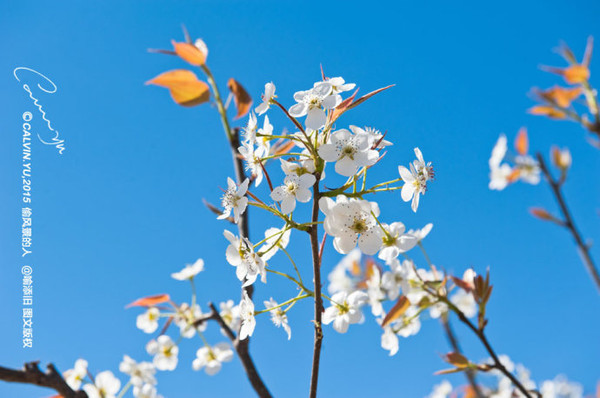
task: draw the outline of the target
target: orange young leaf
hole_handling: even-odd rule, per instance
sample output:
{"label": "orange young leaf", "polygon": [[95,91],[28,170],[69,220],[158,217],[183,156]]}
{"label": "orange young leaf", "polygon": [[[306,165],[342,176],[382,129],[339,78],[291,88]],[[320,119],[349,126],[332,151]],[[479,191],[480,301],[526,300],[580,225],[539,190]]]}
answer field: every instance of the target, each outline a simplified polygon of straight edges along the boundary
{"label": "orange young leaf", "polygon": [[403,295],[398,300],[392,308],[387,314],[382,322],[381,326],[384,327],[404,314],[406,310],[410,307],[411,304],[407,297]]}
{"label": "orange young leaf", "polygon": [[564,88],[559,86],[555,86],[551,88],[538,93],[543,98],[549,101],[556,103],[559,107],[564,108],[568,108],[574,100],[580,96],[582,92],[582,87]]}
{"label": "orange young leaf", "polygon": [[166,72],[146,82],[146,84],[152,84],[168,88],[173,99],[178,104],[184,106],[193,106],[201,104],[208,101],[210,97],[210,91],[208,85],[198,79],[194,73],[188,70],[179,69]]}
{"label": "orange young leaf", "polygon": [[554,221],[555,219],[548,211],[542,208],[534,207],[533,207],[529,209],[529,211],[533,216],[546,221]]}
{"label": "orange young leaf", "polygon": [[540,105],[530,108],[528,111],[530,114],[535,115],[547,116],[553,119],[566,119],[567,116],[565,112],[550,106]]}
{"label": "orange young leaf", "polygon": [[158,294],[160,295],[147,296],[134,301],[126,306],[126,308],[135,307],[133,306],[149,307],[153,306],[170,301],[170,296],[167,294]]}
{"label": "orange young leaf", "polygon": [[275,155],[278,155],[287,153],[295,147],[295,142],[291,140],[276,148]]}
{"label": "orange young leaf", "polygon": [[575,63],[565,68],[547,67],[543,67],[544,70],[551,73],[557,74],[563,77],[565,81],[569,84],[580,84],[584,83],[588,80],[590,76],[590,72],[587,66]]}
{"label": "orange young leaf", "polygon": [[513,169],[510,174],[506,177],[506,179],[508,183],[512,183],[516,181],[519,177],[521,173],[522,172],[518,169]]}
{"label": "orange young leaf", "polygon": [[355,276],[359,276],[362,272],[360,262],[358,261],[353,261],[350,269],[350,273]]}
{"label": "orange young leaf", "polygon": [[520,155],[524,155],[527,154],[528,150],[528,140],[527,131],[525,127],[522,127],[519,131],[515,140],[515,147],[517,151]]}
{"label": "orange young leaf", "polygon": [[566,82],[570,84],[580,84],[585,82],[589,79],[590,75],[590,71],[586,66],[579,64],[575,64],[568,67],[563,70],[562,75]]}
{"label": "orange young leaf", "polygon": [[172,39],[172,43],[175,52],[180,58],[194,66],[203,66],[206,61],[206,53],[202,52],[199,48],[192,44],[183,42],[176,42]]}
{"label": "orange young leaf", "polygon": [[241,84],[232,78],[230,78],[227,84],[229,90],[233,93],[234,97],[234,101],[237,111],[235,119],[238,119],[246,115],[249,111],[253,101],[250,96]]}

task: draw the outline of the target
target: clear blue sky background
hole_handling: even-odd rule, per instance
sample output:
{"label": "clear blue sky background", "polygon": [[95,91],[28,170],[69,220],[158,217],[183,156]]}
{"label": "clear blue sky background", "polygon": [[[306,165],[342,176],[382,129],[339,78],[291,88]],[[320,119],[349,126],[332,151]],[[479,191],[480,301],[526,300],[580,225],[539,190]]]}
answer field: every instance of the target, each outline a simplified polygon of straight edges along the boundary
{"label": "clear blue sky background", "polygon": [[[490,266],[494,289],[489,310],[489,335],[497,350],[528,366],[538,382],[563,372],[592,392],[598,379],[600,300],[566,232],[528,216],[527,209],[535,204],[556,210],[547,186],[516,185],[500,193],[488,191],[487,159],[499,132],[513,137],[520,126],[529,126],[532,148],[547,153],[552,143],[570,147],[575,161],[566,194],[585,237],[600,238],[598,215],[600,153],[586,143],[579,126],[532,117],[524,112],[532,103],[526,94],[532,85],[547,87],[559,80],[538,70],[539,64],[563,64],[550,50],[563,38],[581,55],[588,35],[600,36],[598,2],[507,2],[370,2],[205,1],[3,2],[0,6],[1,45],[0,72],[1,107],[0,189],[0,364],[17,367],[27,360],[53,361],[64,371],[79,357],[87,358],[93,371],[116,370],[123,354],[148,360],[143,348],[149,336],[135,329],[136,310],[125,310],[123,306],[137,297],[168,291],[178,300],[187,299],[188,286],[169,278],[170,273],[202,256],[208,270],[199,276],[200,302],[238,298],[238,283],[224,256],[223,224],[202,206],[202,197],[215,202],[233,169],[216,112],[208,106],[190,109],[175,106],[164,89],[143,86],[143,82],[166,70],[187,66],[170,56],[147,54],[146,48],[169,48],[171,39],[181,39],[180,23],[185,23],[194,37],[203,37],[210,48],[209,63],[224,90],[228,77],[236,77],[256,99],[267,81],[275,81],[281,101],[291,106],[293,92],[313,85],[322,62],[329,76],[342,75],[365,91],[395,82],[397,86],[346,117],[342,123],[374,126],[387,131],[395,145],[372,178],[380,180],[396,177],[396,165],[412,160],[415,145],[435,164],[437,177],[415,216],[397,194],[379,197],[386,220],[400,220],[412,228],[432,222],[436,225],[426,244],[434,263],[461,274],[470,265],[481,271]],[[399,354],[391,358],[379,347],[380,329],[370,320],[343,336],[326,327],[320,390],[322,397],[421,397],[442,379],[432,373],[445,366],[437,355],[449,350],[438,322],[425,320],[420,335],[401,341]],[[33,67],[53,79],[60,91],[41,99],[50,119],[67,141],[63,157],[36,142],[33,148],[34,212],[35,349],[21,349],[20,167],[21,113],[35,110],[11,73],[16,66]],[[262,374],[275,396],[302,397],[307,393],[312,346],[311,307],[307,301],[291,312],[292,342],[265,317],[259,319],[251,350]],[[237,359],[215,377],[192,372],[190,365],[200,340],[184,342],[177,372],[159,374],[159,390],[168,398],[253,396]],[[270,296],[280,301],[290,295],[290,286],[271,277],[268,286],[258,283],[257,303]],[[0,383],[0,396],[13,398],[49,396],[52,391]],[[486,357],[478,343],[455,322],[464,349],[474,359]],[[295,253],[309,279],[308,242],[299,234]],[[329,246],[323,267],[326,273],[340,258]],[[262,219],[251,228],[255,238],[274,220]],[[592,82],[600,69],[597,56],[592,66]],[[222,340],[214,325],[209,340]],[[290,127],[277,115],[276,128]],[[43,128],[36,113],[36,130]],[[597,246],[592,254],[600,260]]]}

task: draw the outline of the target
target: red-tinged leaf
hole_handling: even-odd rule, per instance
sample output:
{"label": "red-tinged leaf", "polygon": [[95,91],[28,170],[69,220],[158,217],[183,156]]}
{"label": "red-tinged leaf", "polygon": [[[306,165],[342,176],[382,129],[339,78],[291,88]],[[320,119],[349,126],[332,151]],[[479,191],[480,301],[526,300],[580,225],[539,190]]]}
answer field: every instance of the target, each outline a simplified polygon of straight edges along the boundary
{"label": "red-tinged leaf", "polygon": [[520,155],[526,155],[528,151],[528,140],[527,129],[523,126],[519,131],[515,140],[515,147],[517,151]]}
{"label": "red-tinged leaf", "polygon": [[241,84],[234,79],[230,78],[227,84],[228,88],[233,94],[234,98],[234,102],[237,112],[235,119],[238,119],[246,115],[249,111],[253,101],[250,96]]}
{"label": "red-tinged leaf", "polygon": [[194,66],[203,66],[206,61],[206,54],[193,44],[182,42],[177,42],[173,40],[172,43],[175,52],[180,58]]}
{"label": "red-tinged leaf", "polygon": [[403,295],[398,300],[392,308],[387,314],[384,319],[381,325],[383,328],[389,324],[393,321],[397,319],[404,314],[411,304],[407,297]]}
{"label": "red-tinged leaf", "polygon": [[146,82],[146,84],[151,84],[163,87],[168,88],[173,99],[178,104],[184,106],[193,106],[201,104],[208,101],[210,97],[210,90],[207,84],[202,81],[198,80],[195,74],[188,70],[179,69],[166,72]]}
{"label": "red-tinged leaf", "polygon": [[134,301],[126,306],[126,308],[135,307],[135,306],[148,307],[155,306],[162,303],[169,302],[171,297],[167,294],[158,294],[160,295],[147,296]]}
{"label": "red-tinged leaf", "polygon": [[467,367],[470,365],[470,361],[464,356],[461,354],[457,352],[451,352],[447,354],[443,357],[445,361],[459,368],[462,368]]}
{"label": "red-tinged leaf", "polygon": [[396,85],[394,84],[381,88],[373,91],[361,97],[357,100],[351,104],[349,105],[347,109],[350,109],[355,107],[359,105],[363,102],[375,95],[392,87]]}
{"label": "red-tinged leaf", "polygon": [[467,292],[469,292],[473,290],[473,286],[461,279],[453,276],[450,276],[450,277],[455,284]]}
{"label": "red-tinged leaf", "polygon": [[332,123],[340,117],[348,108],[352,103],[358,92],[358,88],[352,95],[341,102],[334,110],[330,115],[330,122],[328,123]]}
{"label": "red-tinged leaf", "polygon": [[330,123],[332,123],[336,120],[345,112],[350,109],[354,108],[373,96],[396,85],[394,84],[381,88],[373,91],[361,97],[355,101],[353,100],[358,92],[358,88],[353,95],[340,103],[332,113],[330,117]]}

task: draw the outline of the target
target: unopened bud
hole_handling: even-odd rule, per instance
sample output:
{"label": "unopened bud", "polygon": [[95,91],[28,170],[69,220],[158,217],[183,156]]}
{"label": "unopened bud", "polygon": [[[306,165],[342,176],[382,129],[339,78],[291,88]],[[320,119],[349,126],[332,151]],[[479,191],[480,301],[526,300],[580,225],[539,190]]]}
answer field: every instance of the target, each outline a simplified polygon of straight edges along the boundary
{"label": "unopened bud", "polygon": [[570,152],[567,147],[561,150],[557,147],[553,147],[552,150],[551,156],[553,164],[558,168],[564,171],[570,167],[572,162],[572,158]]}

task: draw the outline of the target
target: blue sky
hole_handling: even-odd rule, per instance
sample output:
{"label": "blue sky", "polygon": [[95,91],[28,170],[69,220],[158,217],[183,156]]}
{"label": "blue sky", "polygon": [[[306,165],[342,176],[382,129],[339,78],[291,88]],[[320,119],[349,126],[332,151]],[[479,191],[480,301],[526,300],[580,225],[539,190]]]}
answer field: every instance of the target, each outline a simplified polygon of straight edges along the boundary
{"label": "blue sky", "polygon": [[[143,82],[166,70],[187,66],[170,56],[147,54],[146,48],[168,48],[172,39],[181,39],[180,23],[185,23],[193,36],[204,38],[210,48],[209,63],[223,90],[228,77],[236,77],[257,100],[265,82],[275,81],[280,100],[289,107],[294,92],[309,87],[319,78],[320,63],[329,76],[343,76],[366,92],[395,82],[396,86],[347,115],[342,123],[373,126],[386,131],[395,145],[373,175],[374,182],[396,177],[396,165],[410,162],[415,145],[435,164],[436,178],[415,216],[397,194],[378,197],[384,214],[413,228],[435,223],[426,245],[433,262],[459,274],[470,265],[480,271],[490,266],[494,290],[489,309],[489,335],[497,350],[528,366],[537,382],[564,373],[592,392],[598,380],[600,300],[566,232],[528,216],[527,209],[534,205],[556,210],[547,186],[515,185],[500,193],[487,190],[487,156],[501,131],[513,138],[520,126],[528,126],[532,149],[547,152],[552,144],[569,147],[575,160],[565,191],[581,231],[588,239],[600,236],[597,201],[600,190],[593,177],[600,168],[599,151],[588,145],[579,126],[529,116],[525,111],[533,103],[526,95],[532,86],[548,87],[559,80],[538,70],[540,64],[563,65],[551,49],[564,39],[581,55],[588,35],[598,36],[598,2],[583,1],[567,5],[563,2],[386,2],[365,9],[365,2],[211,1],[163,1],[86,3],[70,1],[48,3],[25,1],[0,5],[3,56],[0,60],[0,117],[4,143],[0,148],[0,280],[2,365],[17,367],[27,360],[53,361],[64,371],[79,357],[87,358],[93,371],[116,370],[123,354],[148,360],[143,348],[149,337],[135,328],[136,311],[123,306],[139,296],[167,292],[180,301],[188,298],[187,286],[169,278],[170,273],[202,256],[208,269],[199,276],[200,303],[239,297],[238,283],[224,256],[223,224],[201,205],[203,197],[215,203],[233,170],[216,111],[208,106],[189,109],[176,106],[163,89],[144,86]],[[441,378],[432,374],[445,366],[438,355],[449,350],[438,322],[426,320],[419,335],[401,341],[399,354],[391,358],[379,346],[380,329],[370,319],[343,336],[326,327],[320,393],[325,397],[423,397]],[[36,142],[33,148],[35,327],[35,348],[21,349],[20,168],[21,114],[35,110],[11,73],[19,65],[40,70],[57,84],[59,91],[40,100],[67,145],[63,156]],[[294,335],[291,342],[265,318],[259,318],[251,353],[275,396],[298,397],[307,394],[312,346],[311,305],[300,303],[290,315]],[[215,377],[192,372],[190,364],[200,340],[183,344],[179,371],[159,374],[159,391],[168,398],[252,396],[237,359]],[[290,285],[272,278],[267,286],[258,285],[257,303],[270,296],[280,301],[290,296]],[[38,388],[0,384],[0,396],[15,397],[46,397],[52,393]],[[478,343],[455,322],[464,349],[474,359],[486,357]],[[257,237],[275,221],[255,214],[252,235]],[[323,260],[326,272],[341,258],[330,247]],[[309,246],[305,238],[299,235],[295,255],[307,257]],[[291,127],[282,117],[274,116],[275,128]],[[221,341],[215,327],[208,339]],[[592,60],[592,83],[599,69]],[[302,265],[309,280],[308,256]],[[42,130],[37,113],[34,129]],[[597,246],[591,252],[600,259]]]}

